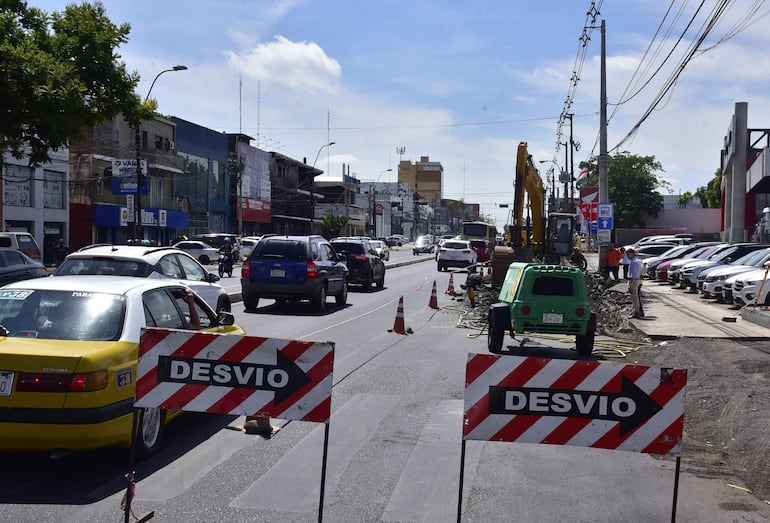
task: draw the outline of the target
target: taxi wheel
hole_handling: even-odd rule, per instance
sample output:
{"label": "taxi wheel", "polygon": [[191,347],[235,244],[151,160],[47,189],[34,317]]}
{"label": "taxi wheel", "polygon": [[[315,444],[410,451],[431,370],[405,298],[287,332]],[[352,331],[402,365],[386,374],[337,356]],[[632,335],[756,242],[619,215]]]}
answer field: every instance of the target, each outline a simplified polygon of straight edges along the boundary
{"label": "taxi wheel", "polygon": [[154,408],[141,409],[139,424],[139,432],[136,444],[136,449],[137,453],[140,458],[146,457],[154,453],[159,447],[163,431],[165,420],[165,411]]}

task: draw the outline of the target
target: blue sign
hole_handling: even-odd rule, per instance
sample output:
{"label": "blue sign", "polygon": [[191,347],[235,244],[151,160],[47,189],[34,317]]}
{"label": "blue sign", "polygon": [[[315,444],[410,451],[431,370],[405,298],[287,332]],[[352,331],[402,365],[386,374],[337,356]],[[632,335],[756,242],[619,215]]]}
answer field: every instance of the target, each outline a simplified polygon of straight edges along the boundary
{"label": "blue sign", "polygon": [[[137,194],[137,188],[136,177],[126,177],[112,176],[112,190],[113,194]],[[141,195],[148,195],[148,190],[145,176],[142,176],[142,180]]]}
{"label": "blue sign", "polygon": [[599,231],[600,230],[612,230],[613,228],[613,217],[608,217],[610,218],[598,218],[597,222]]}

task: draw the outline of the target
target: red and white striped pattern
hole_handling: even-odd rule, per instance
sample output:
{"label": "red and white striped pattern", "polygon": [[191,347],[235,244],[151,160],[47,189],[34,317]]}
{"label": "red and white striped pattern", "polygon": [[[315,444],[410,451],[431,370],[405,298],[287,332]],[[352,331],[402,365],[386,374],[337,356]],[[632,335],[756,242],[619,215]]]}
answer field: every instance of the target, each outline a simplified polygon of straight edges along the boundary
{"label": "red and white striped pattern", "polygon": [[[135,406],[237,415],[264,415],[284,419],[318,422],[328,422],[330,414],[334,347],[332,343],[325,343],[161,329],[147,328],[142,331],[138,360]],[[158,358],[162,356],[203,359],[215,361],[240,362],[258,365],[277,365],[279,352],[305,373],[309,381],[278,404],[274,404],[275,392],[271,390],[258,390],[236,387],[158,381]]]}
{"label": "red and white striped pattern", "polygon": [[[467,440],[499,441],[581,446],[657,454],[680,455],[683,429],[686,371],[599,362],[480,354],[469,354],[466,369],[463,438]],[[621,434],[618,421],[603,419],[550,415],[490,414],[489,391],[491,386],[584,391],[597,391],[603,393],[620,393],[622,377],[631,381],[662,408],[654,415],[626,434]]]}

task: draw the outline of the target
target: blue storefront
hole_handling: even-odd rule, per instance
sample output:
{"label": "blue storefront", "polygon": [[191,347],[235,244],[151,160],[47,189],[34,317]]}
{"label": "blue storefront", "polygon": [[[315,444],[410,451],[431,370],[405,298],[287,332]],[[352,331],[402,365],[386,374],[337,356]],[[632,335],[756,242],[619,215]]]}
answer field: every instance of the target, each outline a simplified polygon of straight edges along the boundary
{"label": "blue storefront", "polygon": [[[155,242],[159,245],[170,245],[173,239],[185,233],[189,226],[189,214],[185,212],[174,211],[156,208],[143,208],[141,224],[144,232],[142,238]],[[127,242],[131,235],[133,224],[127,220],[129,214],[127,207],[113,204],[97,203],[94,207],[94,222],[96,229],[96,243],[111,243],[122,244]]]}

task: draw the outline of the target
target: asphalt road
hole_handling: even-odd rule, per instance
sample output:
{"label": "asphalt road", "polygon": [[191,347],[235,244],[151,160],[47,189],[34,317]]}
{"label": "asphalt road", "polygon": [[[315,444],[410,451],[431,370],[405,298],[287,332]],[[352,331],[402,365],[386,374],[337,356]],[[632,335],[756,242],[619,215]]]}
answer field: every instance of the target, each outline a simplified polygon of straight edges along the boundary
{"label": "asphalt road", "polygon": [[[462,444],[466,366],[473,355],[488,355],[482,329],[459,297],[447,295],[450,274],[438,273],[429,255],[426,262],[389,268],[384,290],[352,291],[344,308],[331,303],[322,316],[301,305],[278,308],[266,301],[256,313],[245,314],[239,303],[232,310],[249,335],[334,342],[335,350],[330,424],[273,420],[281,429],[270,441],[227,428],[243,423],[243,417],[189,413],[168,427],[166,444],[159,454],[137,466],[136,497],[132,505],[135,517],[153,510],[157,521],[182,522],[242,521],[299,522],[318,520],[322,470],[326,475],[323,516],[326,521],[357,522],[382,521],[455,521],[462,501],[461,521],[614,521],[657,522],[671,519],[676,462],[674,458],[573,446],[528,444],[470,440]],[[126,456],[118,450],[50,458],[17,453],[1,455],[4,473],[0,478],[0,522],[121,521]],[[770,508],[705,474],[681,474],[676,515],[679,521],[770,521]],[[571,341],[532,337],[525,348],[532,356],[574,358]],[[391,332],[397,317],[397,304],[402,298],[407,336]],[[439,310],[428,307],[435,281]],[[454,274],[454,286],[464,282],[464,273]]]}

